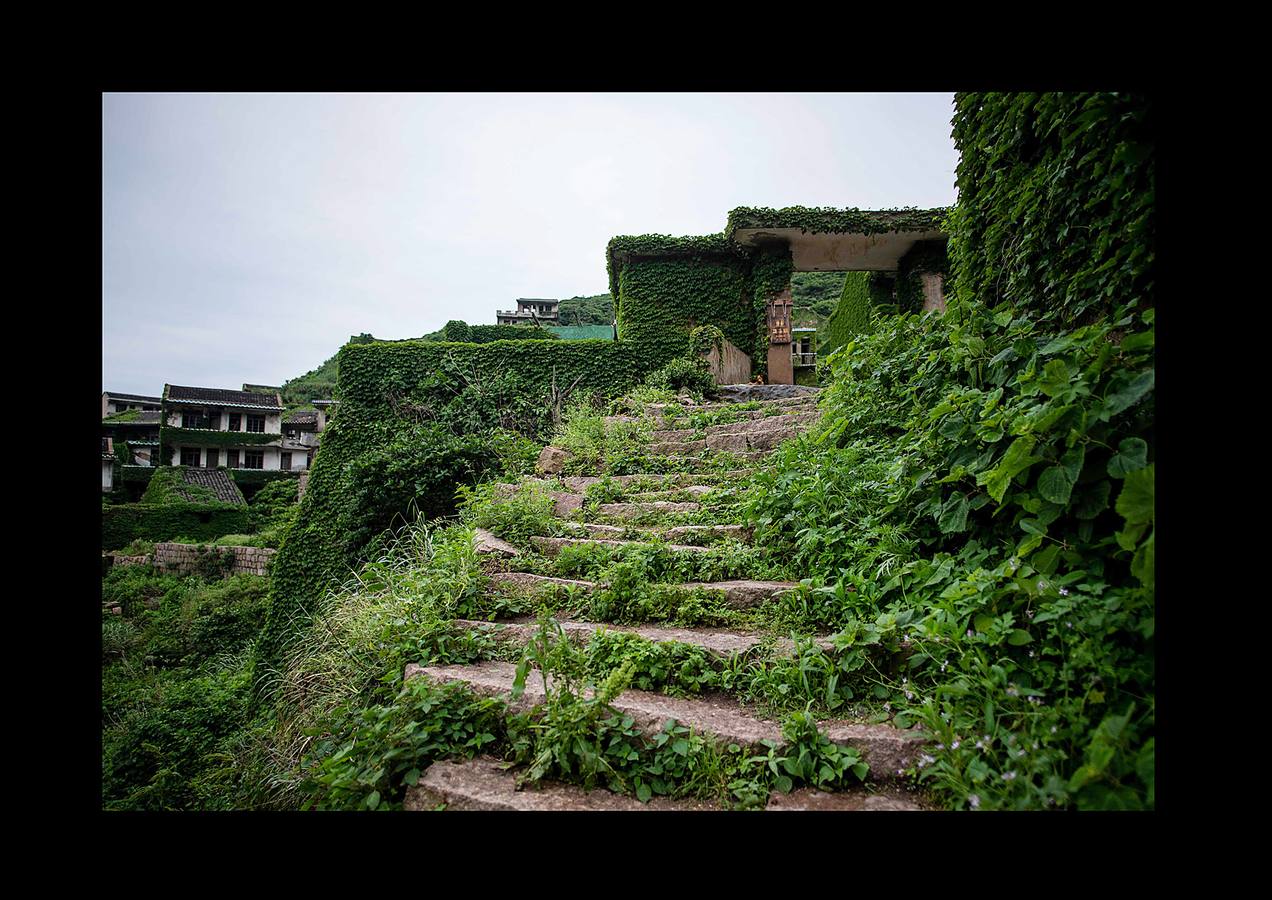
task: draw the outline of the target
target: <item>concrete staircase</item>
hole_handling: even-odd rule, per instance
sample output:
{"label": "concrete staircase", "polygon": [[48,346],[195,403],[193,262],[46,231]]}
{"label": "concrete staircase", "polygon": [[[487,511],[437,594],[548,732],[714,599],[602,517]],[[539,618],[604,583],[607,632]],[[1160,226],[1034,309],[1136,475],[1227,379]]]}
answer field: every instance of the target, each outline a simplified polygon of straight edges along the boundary
{"label": "concrete staircase", "polygon": [[[635,489],[620,502],[584,505],[586,490],[602,481],[602,476],[560,476],[536,480],[553,495],[555,517],[570,522],[574,536],[536,535],[520,548],[479,529],[476,548],[489,562],[491,591],[532,592],[550,586],[588,593],[599,588],[595,581],[521,571],[520,558],[554,559],[567,547],[631,548],[654,540],[668,553],[693,555],[711,552],[711,540],[751,541],[750,529],[734,521],[682,523],[686,514],[701,516],[712,500],[750,472],[744,469],[723,472],[706,461],[720,450],[742,459],[760,459],[816,422],[816,391],[774,385],[775,400],[753,386],[725,386],[725,395],[739,398],[732,402],[673,407],[662,403],[646,409],[657,425],[647,454],[685,461],[684,471],[609,476],[608,484]],[[518,791],[516,774],[496,759],[435,762],[406,794],[406,809],[587,810],[707,810],[720,808],[712,803],[654,798],[647,803],[600,788],[585,793],[578,785],[548,783]],[[830,793],[801,788],[786,794],[773,793],[766,810],[911,810],[923,808],[921,800],[896,783],[898,773],[912,765],[925,741],[922,734],[885,725],[828,720],[817,723],[821,732],[836,743],[856,748],[870,768],[865,785]],[[762,741],[783,742],[780,724],[761,717],[732,696],[720,694],[688,698],[628,689],[609,704],[651,737],[670,719],[723,743],[759,748]],[[557,620],[566,638],[586,643],[601,628],[654,642],[675,641],[720,657],[756,651],[791,653],[792,641],[767,639],[745,630],[619,624],[566,618]],[[542,673],[532,672],[518,700],[511,700],[516,665],[508,662],[488,661],[470,665],[407,666],[405,678],[426,678],[437,683],[461,682],[478,695],[508,699],[510,712],[526,711],[547,700]],[[714,590],[733,609],[750,609],[798,586],[795,582],[734,579],[683,583],[682,588]],[[526,645],[538,631],[534,622],[523,616],[493,623],[458,619],[455,627],[486,634],[501,644]],[[758,401],[758,407],[731,413],[733,404]],[[673,493],[698,499],[648,499]],[[545,452],[544,459],[562,460],[562,451]],[[701,424],[720,417],[729,420],[718,424]],[[831,645],[824,637],[816,642],[827,650]]]}

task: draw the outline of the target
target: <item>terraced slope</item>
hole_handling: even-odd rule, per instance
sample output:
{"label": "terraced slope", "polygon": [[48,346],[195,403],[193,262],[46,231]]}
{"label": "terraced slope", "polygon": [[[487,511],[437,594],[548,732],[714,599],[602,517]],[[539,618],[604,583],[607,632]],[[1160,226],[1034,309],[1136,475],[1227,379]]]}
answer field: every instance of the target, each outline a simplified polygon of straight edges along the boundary
{"label": "terraced slope", "polygon": [[[605,423],[643,424],[648,441],[634,457],[644,468],[613,475],[605,459],[593,464],[594,474],[573,474],[579,463],[561,448],[544,448],[538,477],[494,488],[494,506],[538,505],[552,511],[527,534],[496,509],[488,513],[490,528],[477,528],[475,544],[488,573],[493,621],[455,619],[455,628],[481,634],[514,651],[544,640],[549,626],[559,638],[587,645],[600,635],[681,648],[725,662],[762,654],[791,655],[794,642],[728,624],[733,615],[756,609],[800,588],[798,578],[772,576],[782,567],[751,543],[751,532],[735,517],[736,486],[771,450],[816,422],[816,391],[773,385],[771,398],[747,385],[725,390],[737,399],[711,404],[654,404],[638,415],[608,417]],[[537,790],[517,790],[517,775],[494,760],[434,763],[408,792],[405,808],[594,810],[599,809],[714,809],[721,804],[656,798],[647,803],[599,788],[586,793],[576,785],[545,783]],[[922,734],[884,724],[828,719],[817,722],[817,731],[836,744],[854,749],[860,755],[862,782],[835,793],[805,789],[770,797],[765,809],[901,810],[922,808],[922,801],[894,782],[911,765],[925,742]],[[609,707],[650,739],[673,723],[734,750],[782,747],[782,725],[728,692],[676,697],[665,691],[628,688],[609,700]],[[467,665],[407,666],[406,677],[465,684],[476,695],[505,698],[509,714],[533,712],[551,699],[554,676],[533,669],[518,686],[516,663],[489,660]],[[655,576],[650,591],[632,600],[613,574],[630,565]],[[688,628],[680,620],[689,607],[697,617],[722,623]],[[555,612],[551,621],[526,615],[547,605]],[[828,649],[824,635],[813,642]]]}

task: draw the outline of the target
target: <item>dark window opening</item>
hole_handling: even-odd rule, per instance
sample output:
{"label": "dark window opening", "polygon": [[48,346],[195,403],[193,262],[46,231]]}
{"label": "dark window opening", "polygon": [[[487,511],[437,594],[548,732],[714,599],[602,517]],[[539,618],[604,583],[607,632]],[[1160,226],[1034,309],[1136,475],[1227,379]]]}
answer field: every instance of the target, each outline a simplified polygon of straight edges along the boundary
{"label": "dark window opening", "polygon": [[281,455],[281,463],[280,468],[285,471],[290,471],[292,462],[292,456],[291,452],[283,452]]}
{"label": "dark window opening", "polygon": [[200,464],[200,448],[181,448],[180,453],[180,464],[183,466],[198,467]]}
{"label": "dark window opening", "polygon": [[228,468],[239,468],[239,451],[236,449],[230,449],[226,451],[226,464]]}
{"label": "dark window opening", "polygon": [[206,468],[216,468],[219,464],[219,451],[215,448],[208,448],[206,452]]}
{"label": "dark window opening", "polygon": [[244,456],[244,468],[251,469],[263,469],[263,459],[264,455],[263,451],[245,451]]}
{"label": "dark window opening", "polygon": [[248,414],[246,417],[246,431],[249,432],[263,433],[265,430],[265,416]]}
{"label": "dark window opening", "polygon": [[241,413],[230,413],[229,416],[228,431],[241,431]]}

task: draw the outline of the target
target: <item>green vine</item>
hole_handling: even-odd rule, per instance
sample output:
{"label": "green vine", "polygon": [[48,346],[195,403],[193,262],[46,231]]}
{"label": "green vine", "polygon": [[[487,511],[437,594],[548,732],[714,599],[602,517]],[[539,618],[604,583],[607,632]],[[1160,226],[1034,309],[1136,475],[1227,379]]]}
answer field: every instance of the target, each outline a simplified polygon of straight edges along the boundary
{"label": "green vine", "polygon": [[1090,321],[1127,297],[1149,298],[1154,288],[1155,230],[1154,199],[1154,107],[1145,97],[1126,93],[956,93],[953,137],[961,155],[957,170],[959,205],[951,220],[951,265],[958,291],[992,305],[1009,300],[1055,323]]}

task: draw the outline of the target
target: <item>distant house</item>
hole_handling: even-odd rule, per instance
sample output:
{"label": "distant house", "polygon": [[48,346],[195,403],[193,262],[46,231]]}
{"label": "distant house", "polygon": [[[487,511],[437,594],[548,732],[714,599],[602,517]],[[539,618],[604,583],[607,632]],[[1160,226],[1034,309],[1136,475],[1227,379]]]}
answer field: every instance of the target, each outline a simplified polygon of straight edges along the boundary
{"label": "distant house", "polygon": [[129,409],[109,415],[102,420],[102,453],[115,458],[117,446],[123,443],[128,451],[126,455],[118,455],[123,465],[155,466],[159,464],[158,453],[160,438],[161,412],[156,410]]}
{"label": "distant house", "polygon": [[158,412],[161,408],[161,398],[157,397],[109,392],[102,392],[102,418],[115,413],[131,410],[153,411]]}
{"label": "distant house", "polygon": [[152,452],[158,448],[158,435],[161,401],[161,397],[104,391],[102,395],[102,424],[101,444],[102,464],[102,492],[111,492],[115,486],[116,466],[122,461],[116,453],[117,442],[127,441],[127,465],[152,466]]}
{"label": "distant house", "polygon": [[163,441],[170,451],[166,464],[203,468],[252,469],[270,471],[300,471],[309,467],[311,451],[298,441],[290,441],[284,437],[282,426],[284,408],[279,394],[212,388],[165,385],[163,399]]}
{"label": "distant house", "polygon": [[536,322],[546,325],[559,325],[559,300],[549,299],[519,298],[516,302],[518,308],[514,311],[497,311],[497,324],[503,325],[532,324]]}

